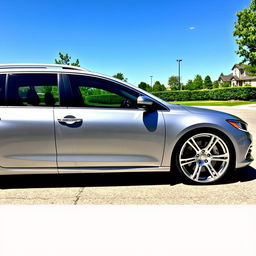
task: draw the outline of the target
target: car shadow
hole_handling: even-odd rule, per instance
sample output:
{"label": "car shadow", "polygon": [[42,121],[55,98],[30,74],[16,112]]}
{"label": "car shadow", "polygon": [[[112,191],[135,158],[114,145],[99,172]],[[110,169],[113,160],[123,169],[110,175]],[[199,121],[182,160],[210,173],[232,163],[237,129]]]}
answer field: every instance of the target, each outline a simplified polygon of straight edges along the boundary
{"label": "car shadow", "polygon": [[[229,184],[241,182],[248,182],[256,179],[256,169],[250,166],[248,166],[243,168],[242,168],[231,171],[230,175],[223,180],[217,182],[213,184],[203,184],[201,185],[208,186],[212,186]],[[199,186],[196,184],[191,184],[194,186]],[[190,184],[186,183],[188,184],[186,185],[192,185]]]}
{"label": "car shadow", "polygon": [[[173,186],[182,183],[179,177],[173,173],[165,172],[148,172],[144,173],[116,173],[94,174],[70,174],[30,175],[18,175],[0,176],[0,189],[15,189],[38,188],[54,188],[77,187],[97,187],[120,186],[127,186],[168,185]],[[235,183],[240,182],[247,182],[256,179],[256,169],[250,167],[246,167],[241,169],[236,170],[229,179],[224,182],[219,182],[218,185],[223,184]]]}
{"label": "car shadow", "polygon": [[256,179],[256,169],[250,166],[246,166],[248,167],[241,168],[234,171],[235,172],[231,174],[228,179],[221,183],[218,184],[227,184],[239,182],[246,182],[251,181]]}
{"label": "car shadow", "polygon": [[134,186],[157,185],[173,185],[177,184],[175,177],[168,172],[150,172],[148,173],[115,173],[93,174],[54,174],[44,175],[40,174],[36,175],[14,175],[4,176],[0,177],[0,189],[13,189],[36,188],[52,188],[75,187],[87,187],[122,186]]}

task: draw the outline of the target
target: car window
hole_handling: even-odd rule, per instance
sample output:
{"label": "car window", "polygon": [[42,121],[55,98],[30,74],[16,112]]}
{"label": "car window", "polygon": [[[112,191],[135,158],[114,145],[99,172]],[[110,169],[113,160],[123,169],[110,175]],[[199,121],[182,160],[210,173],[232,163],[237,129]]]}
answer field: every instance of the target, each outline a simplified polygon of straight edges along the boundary
{"label": "car window", "polygon": [[6,75],[4,74],[0,74],[0,105],[5,105],[5,87]]}
{"label": "car window", "polygon": [[138,93],[128,89],[125,87],[113,82],[98,78],[92,77],[73,75],[68,75],[74,99],[73,100],[72,106],[89,107],[98,107],[121,108],[137,108],[137,101]]}
{"label": "car window", "polygon": [[13,74],[8,76],[7,97],[8,105],[13,106],[59,106],[59,97],[57,81],[57,74]]}

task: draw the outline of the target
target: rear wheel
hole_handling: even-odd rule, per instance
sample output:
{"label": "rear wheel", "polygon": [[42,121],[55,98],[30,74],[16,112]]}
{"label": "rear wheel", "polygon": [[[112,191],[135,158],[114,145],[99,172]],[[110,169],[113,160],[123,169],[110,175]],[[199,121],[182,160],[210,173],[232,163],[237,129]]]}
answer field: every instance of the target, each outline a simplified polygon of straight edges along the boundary
{"label": "rear wheel", "polygon": [[194,133],[184,137],[179,143],[175,151],[175,156],[174,163],[183,178],[190,183],[199,184],[205,184],[214,183],[222,179],[228,174],[231,169],[235,167],[234,155],[232,146],[228,139],[224,136],[215,132],[208,132],[206,133]]}

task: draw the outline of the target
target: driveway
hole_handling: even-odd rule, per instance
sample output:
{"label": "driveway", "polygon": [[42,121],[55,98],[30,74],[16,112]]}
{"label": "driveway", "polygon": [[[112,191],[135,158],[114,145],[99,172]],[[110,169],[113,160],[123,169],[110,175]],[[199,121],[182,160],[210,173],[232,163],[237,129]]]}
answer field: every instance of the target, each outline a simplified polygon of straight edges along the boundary
{"label": "driveway", "polygon": [[[182,184],[173,175],[168,173],[116,174],[96,174],[62,175],[37,175],[0,177],[0,204],[256,204],[256,163],[254,162],[251,166],[236,171],[231,179],[228,183],[216,185],[198,186],[194,186]],[[256,141],[256,107],[208,107],[210,108],[230,113],[238,116],[247,121],[249,125],[249,129],[254,136],[254,141]],[[256,152],[254,146],[253,153],[256,160]]]}

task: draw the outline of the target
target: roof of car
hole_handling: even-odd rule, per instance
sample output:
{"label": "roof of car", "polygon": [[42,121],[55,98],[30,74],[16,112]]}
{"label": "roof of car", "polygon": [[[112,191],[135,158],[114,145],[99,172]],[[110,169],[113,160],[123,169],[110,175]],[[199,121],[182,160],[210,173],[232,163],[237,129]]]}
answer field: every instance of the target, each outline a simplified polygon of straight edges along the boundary
{"label": "roof of car", "polygon": [[135,87],[135,86],[131,84],[124,81],[120,81],[119,79],[103,74],[97,73],[81,67],[74,66],[68,65],[52,64],[32,63],[16,63],[12,64],[0,64],[0,73],[23,73],[34,72],[32,73],[41,72],[47,72],[51,73],[55,72],[64,73],[72,73],[85,74],[89,74],[94,76],[98,76],[104,78],[110,79],[119,82],[121,82],[130,86]]}
{"label": "roof of car", "polygon": [[68,65],[54,64],[33,63],[15,63],[13,64],[0,64],[0,69],[3,70],[3,69],[6,70],[12,69],[10,70],[17,69],[23,69],[21,70],[28,69],[51,69],[53,68],[65,70],[76,70],[80,71],[89,72],[89,70],[80,67]]}
{"label": "roof of car", "polygon": [[[13,64],[0,64],[0,73],[21,73],[34,72],[32,73],[41,72],[39,73],[44,72],[50,73],[55,72],[63,73],[84,74],[89,74],[93,76],[100,77],[113,80],[117,82],[119,82],[135,89],[142,92],[147,95],[149,93],[129,83],[107,75],[94,72],[84,68],[75,66],[68,65],[52,64],[30,63],[15,63]],[[165,104],[163,100],[155,96],[150,94],[150,96],[163,104]]]}

